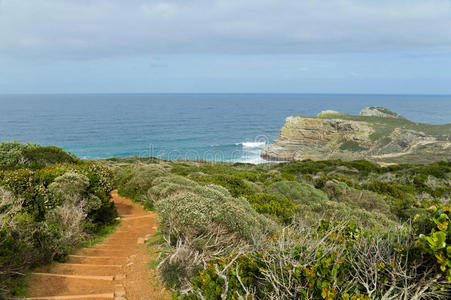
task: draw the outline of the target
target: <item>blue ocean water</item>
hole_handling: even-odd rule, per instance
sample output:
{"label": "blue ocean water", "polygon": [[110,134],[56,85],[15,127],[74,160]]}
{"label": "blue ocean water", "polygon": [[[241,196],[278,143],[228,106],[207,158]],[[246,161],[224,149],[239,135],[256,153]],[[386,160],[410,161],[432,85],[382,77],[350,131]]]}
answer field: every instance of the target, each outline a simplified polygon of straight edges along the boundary
{"label": "blue ocean water", "polygon": [[259,153],[263,144],[272,142],[277,137],[286,117],[292,115],[314,115],[323,110],[329,109],[351,114],[358,114],[361,108],[368,106],[384,106],[414,121],[437,124],[451,123],[451,96],[399,95],[341,95],[277,94],[68,94],[66,95],[0,95],[0,141],[12,141],[33,142],[45,145],[56,145],[83,158],[97,158],[135,156],[154,156],[166,159],[200,159],[224,161],[236,161],[259,162]]}

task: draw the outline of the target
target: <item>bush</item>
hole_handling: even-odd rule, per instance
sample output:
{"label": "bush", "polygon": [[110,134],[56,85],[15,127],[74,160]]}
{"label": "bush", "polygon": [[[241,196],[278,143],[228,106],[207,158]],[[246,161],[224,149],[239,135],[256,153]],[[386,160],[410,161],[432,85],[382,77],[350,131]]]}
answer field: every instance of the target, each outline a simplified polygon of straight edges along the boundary
{"label": "bush", "polygon": [[282,196],[287,198],[299,204],[314,203],[319,203],[324,202],[328,200],[326,194],[320,190],[316,189],[311,185],[305,183],[292,181],[282,181],[271,184],[266,190],[269,193]]}
{"label": "bush", "polygon": [[0,290],[10,288],[13,292],[16,280],[26,269],[50,262],[55,259],[62,259],[86,237],[112,222],[117,215],[114,205],[110,200],[109,194],[113,187],[113,174],[108,168],[95,162],[83,162],[55,147],[43,147],[36,145],[13,143],[2,143],[0,147],[0,180]]}
{"label": "bush", "polygon": [[49,194],[48,200],[46,203],[46,209],[52,209],[65,204],[70,204],[81,207],[86,214],[94,210],[99,209],[102,205],[102,201],[97,196],[88,193],[88,188],[90,183],[89,180],[86,176],[80,174],[68,172],[56,178],[54,182],[48,186]]}
{"label": "bush", "polygon": [[363,190],[357,190],[348,186],[345,183],[336,181],[327,181],[325,185],[324,189],[329,198],[330,199],[335,201],[344,203],[349,206],[353,208],[359,209],[363,209],[370,212],[379,213],[385,215],[390,218],[395,219],[395,216],[392,215],[390,211],[390,207],[385,198],[375,193],[369,191]]}
{"label": "bush", "polygon": [[262,193],[250,195],[247,198],[253,208],[259,213],[263,214],[268,215],[274,218],[278,221],[285,224],[290,222],[294,213],[294,209],[296,205],[294,202],[284,197],[272,194]]}
{"label": "bush", "polygon": [[[157,201],[155,207],[159,215],[160,229],[166,237],[166,244],[163,248],[164,254],[158,268],[159,273],[168,287],[183,288],[187,286],[188,280],[197,274],[207,262],[217,255],[227,255],[236,248],[246,248],[250,244],[262,239],[265,233],[274,231],[275,226],[272,222],[256,212],[249,204],[245,198],[233,198],[227,190],[221,186],[211,185],[202,186],[197,184],[179,185],[175,184],[171,185],[162,182],[150,190],[160,190],[160,186],[171,187],[171,192],[168,196]],[[160,197],[167,193],[159,193]]]}
{"label": "bush", "polygon": [[164,167],[163,167],[158,164],[149,164],[151,165],[138,166],[120,179],[119,184],[118,193],[131,199],[138,202],[143,202],[143,197],[152,186],[152,182],[158,177],[167,175],[167,172]]}
{"label": "bush", "polygon": [[216,175],[212,176],[195,176],[190,179],[200,183],[210,183],[222,186],[226,188],[230,193],[233,197],[237,197],[246,195],[250,195],[261,191],[259,187],[249,182],[240,178],[230,175]]}
{"label": "bush", "polygon": [[0,170],[9,170],[22,168],[39,169],[49,165],[60,163],[79,163],[78,159],[73,155],[63,151],[62,149],[54,146],[42,146],[35,144],[24,144],[17,142],[5,142],[0,144]]}
{"label": "bush", "polygon": [[242,198],[236,199],[221,193],[216,189],[209,186],[200,187],[200,186],[190,191],[182,192],[159,200],[156,204],[156,209],[159,215],[160,225],[163,231],[178,236],[191,236],[200,235],[208,232],[211,224],[216,223],[222,225],[230,231],[239,233],[240,237],[244,239],[250,240],[254,237],[259,237],[264,232],[269,229],[270,222],[266,220],[251,208],[247,200]]}
{"label": "bush", "polygon": [[415,226],[419,237],[417,241],[417,247],[435,259],[437,264],[440,266],[440,270],[447,276],[449,282],[451,283],[451,206],[444,206],[439,208],[431,207],[426,214],[415,218]]}
{"label": "bush", "polygon": [[[159,215],[161,234],[159,274],[167,287],[175,288],[177,295],[185,299],[220,299],[382,299],[446,299],[450,291],[445,274],[448,270],[447,247],[443,248],[443,235],[438,233],[448,220],[442,216],[443,211],[434,215],[424,215],[415,221],[415,231],[400,222],[422,212],[433,203],[438,205],[449,200],[451,176],[448,162],[425,166],[404,164],[381,167],[366,161],[308,161],[258,165],[196,162],[168,162],[156,167],[154,163],[131,159],[114,163],[123,184],[131,179],[139,168],[162,168],[152,180],[136,178],[132,181],[142,180],[145,184],[131,184],[150,207],[154,204]],[[291,225],[278,232],[271,219]]]}
{"label": "bush", "polygon": [[224,258],[215,259],[204,268],[191,282],[188,299],[200,296],[205,299],[378,299],[385,299],[389,297],[395,299],[445,299],[449,291],[432,267],[414,253],[412,232],[405,228],[385,232],[377,231],[363,231],[351,224],[323,222],[318,226],[312,227],[299,224],[285,228],[274,238],[267,240],[263,251],[256,251],[245,253],[236,253]]}

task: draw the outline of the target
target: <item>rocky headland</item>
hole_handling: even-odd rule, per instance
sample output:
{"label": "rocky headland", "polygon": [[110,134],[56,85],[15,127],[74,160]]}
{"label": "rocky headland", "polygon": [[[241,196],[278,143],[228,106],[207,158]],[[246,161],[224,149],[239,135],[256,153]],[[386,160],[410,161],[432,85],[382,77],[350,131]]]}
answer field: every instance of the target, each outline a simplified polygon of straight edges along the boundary
{"label": "rocky headland", "polygon": [[412,122],[394,112],[382,107],[368,107],[361,110],[358,116],[344,114],[329,110],[321,112],[316,117],[296,116],[289,116],[278,137],[273,144],[264,147],[261,155],[263,159],[277,161],[304,160],[327,160],[340,159],[346,161],[364,159],[382,164],[401,163],[428,163],[441,160],[451,161],[451,124],[434,125]]}

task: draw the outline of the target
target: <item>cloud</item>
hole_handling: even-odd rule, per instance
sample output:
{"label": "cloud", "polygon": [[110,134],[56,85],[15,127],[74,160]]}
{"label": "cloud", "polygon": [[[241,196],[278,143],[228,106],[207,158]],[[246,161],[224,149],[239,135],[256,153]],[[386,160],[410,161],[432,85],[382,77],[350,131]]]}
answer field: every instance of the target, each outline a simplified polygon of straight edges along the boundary
{"label": "cloud", "polygon": [[190,0],[157,1],[145,0],[32,0],[0,0],[0,55],[12,57],[40,59],[90,59],[120,56],[179,54],[290,54],[414,51],[451,51],[451,2],[447,0],[400,0],[396,1],[344,0],[321,1],[317,0]]}

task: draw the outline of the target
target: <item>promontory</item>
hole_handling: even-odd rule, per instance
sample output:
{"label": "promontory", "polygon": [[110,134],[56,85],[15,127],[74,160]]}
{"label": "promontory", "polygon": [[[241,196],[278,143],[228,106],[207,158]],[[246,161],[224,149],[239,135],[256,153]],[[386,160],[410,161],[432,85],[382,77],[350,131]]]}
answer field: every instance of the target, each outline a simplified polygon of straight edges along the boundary
{"label": "promontory", "polygon": [[277,161],[304,160],[308,159],[315,160],[325,160],[340,159],[346,161],[364,159],[382,164],[401,163],[427,163],[443,160],[447,161],[451,160],[451,124],[435,125],[413,122],[383,107],[367,107],[361,110],[360,115],[349,115],[329,110],[321,112],[316,117],[296,116],[289,116],[278,137],[273,144],[264,147],[261,155],[263,159]]}

